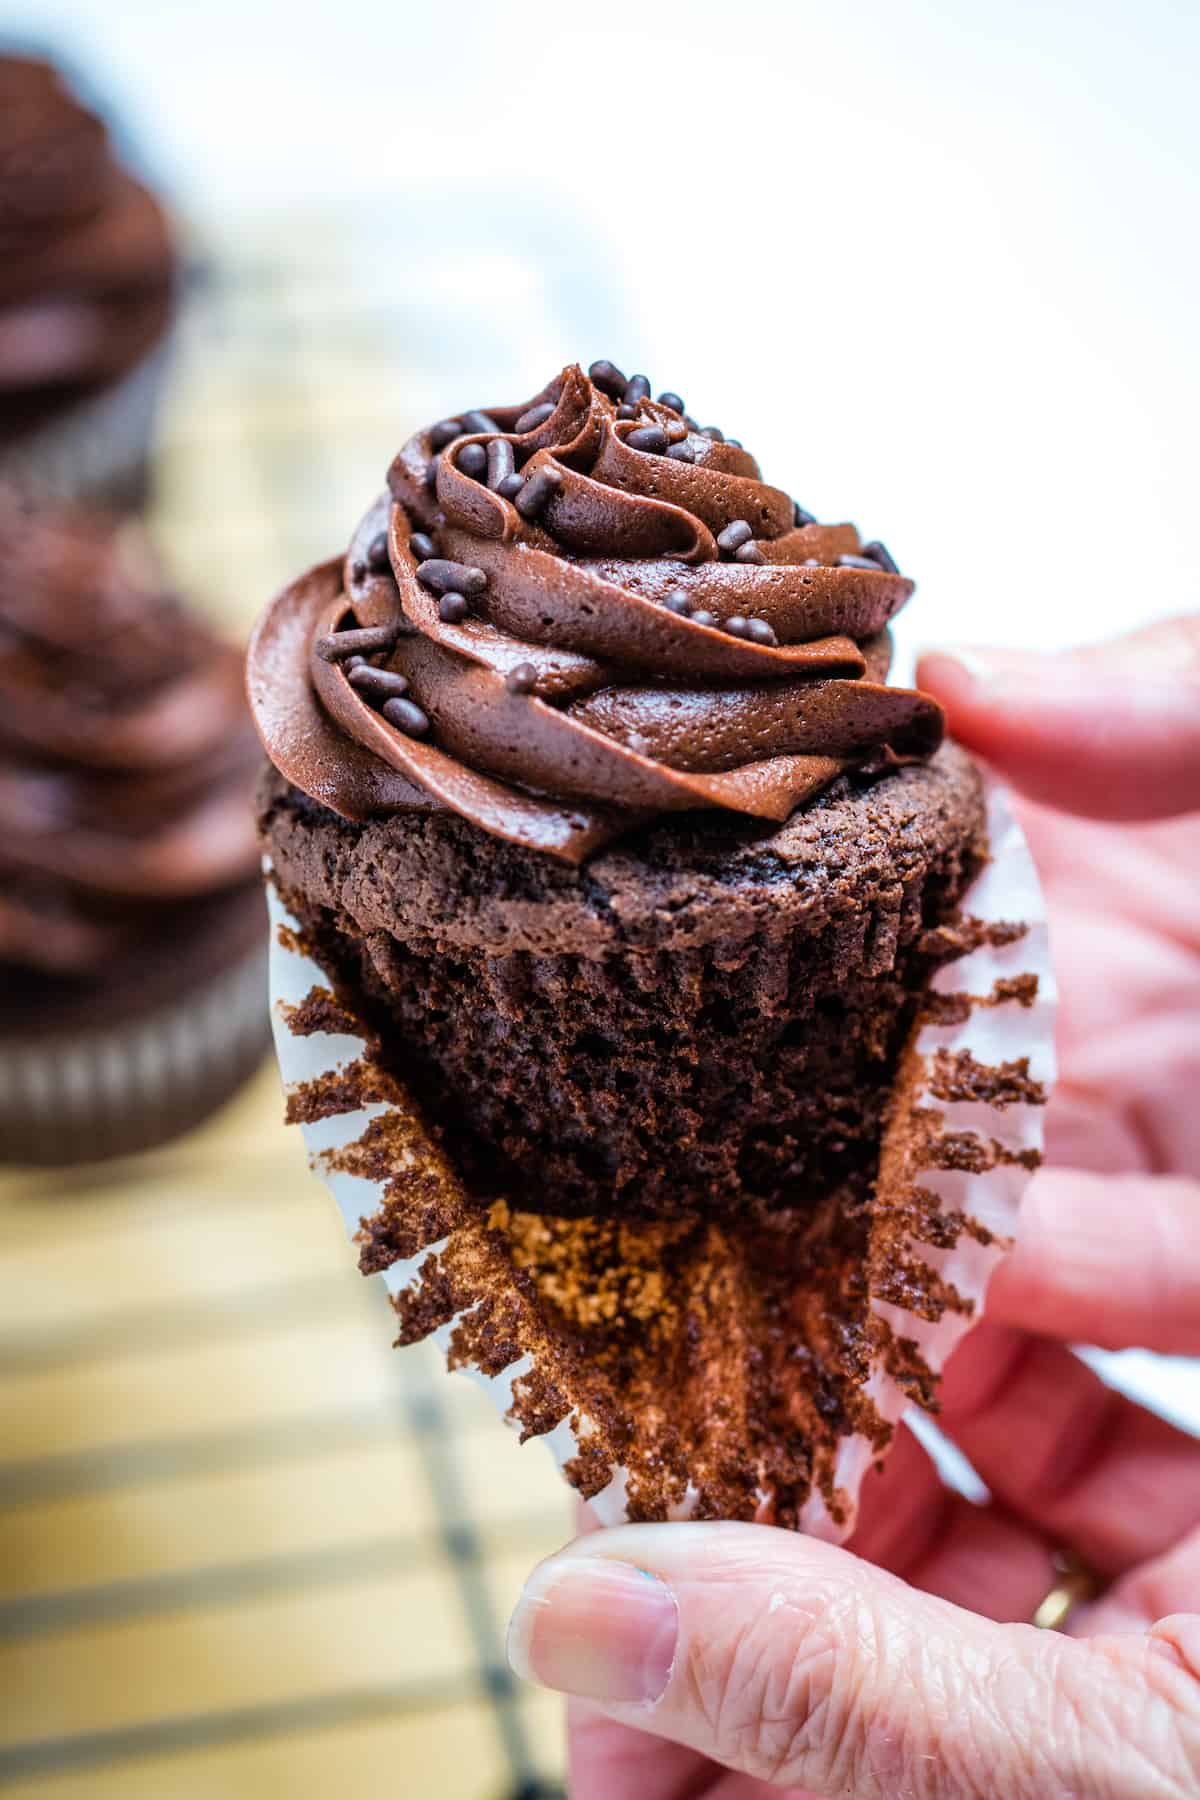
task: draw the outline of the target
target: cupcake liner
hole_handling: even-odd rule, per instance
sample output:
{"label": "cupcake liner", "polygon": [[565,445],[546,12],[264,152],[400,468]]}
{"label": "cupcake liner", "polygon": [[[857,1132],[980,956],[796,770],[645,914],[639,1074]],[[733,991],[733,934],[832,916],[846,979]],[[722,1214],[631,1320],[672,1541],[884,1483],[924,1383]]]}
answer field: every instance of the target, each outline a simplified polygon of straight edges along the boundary
{"label": "cupcake liner", "polygon": [[403,1084],[376,1060],[371,1032],[334,992],[276,893],[271,892],[271,1016],[290,1118],[302,1125],[312,1163],[337,1200],[365,1273],[383,1272],[404,1344],[433,1336],[452,1366],[472,1372],[522,1437],[543,1436],[566,1478],[590,1501],[601,1522],[688,1516],[760,1518],[840,1541],[852,1530],[862,1476],[884,1453],[908,1405],[934,1406],[938,1372],[979,1311],[991,1269],[1008,1244],[1023,1187],[1040,1160],[1044,1106],[1053,1078],[1054,988],[1042,895],[1027,847],[1001,789],[988,785],[989,863],[965,896],[956,921],[935,931],[929,948],[946,954],[900,1062],[883,1140],[875,1197],[865,1220],[829,1199],[759,1240],[707,1219],[639,1224],[558,1219],[466,1193],[447,1146],[429,1130]]}
{"label": "cupcake liner", "polygon": [[0,1160],[50,1165],[85,1162],[151,1148],[197,1125],[236,1091],[260,1063],[268,1045],[267,951],[259,942],[248,955],[169,1006],[99,1029],[63,1031],[19,1042],[10,1037],[0,1047]]}
{"label": "cupcake liner", "polygon": [[165,343],[153,350],[122,378],[49,418],[11,443],[0,444],[0,480],[39,503],[84,503],[137,506],[143,500],[147,483],[146,467],[169,356],[169,345]]}

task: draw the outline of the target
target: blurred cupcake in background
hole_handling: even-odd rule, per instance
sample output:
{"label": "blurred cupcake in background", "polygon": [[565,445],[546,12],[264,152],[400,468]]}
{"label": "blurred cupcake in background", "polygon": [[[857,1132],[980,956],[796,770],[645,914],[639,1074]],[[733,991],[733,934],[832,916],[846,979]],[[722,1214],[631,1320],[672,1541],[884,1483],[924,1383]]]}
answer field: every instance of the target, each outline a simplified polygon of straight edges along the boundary
{"label": "blurred cupcake in background", "polygon": [[165,212],[152,194],[116,161],[104,123],[82,104],[51,65],[35,58],[0,54],[0,478],[35,496],[61,501],[90,500],[129,506],[141,498],[146,482],[146,461],[175,296],[178,259]]}
{"label": "blurred cupcake in background", "polygon": [[0,1158],[44,1163],[84,1161],[147,1147],[195,1124],[235,1090],[256,1065],[266,1045],[265,922],[250,804],[258,756],[242,693],[239,655],[186,610],[165,583],[139,526],[100,513],[35,511],[11,494],[0,494]]}

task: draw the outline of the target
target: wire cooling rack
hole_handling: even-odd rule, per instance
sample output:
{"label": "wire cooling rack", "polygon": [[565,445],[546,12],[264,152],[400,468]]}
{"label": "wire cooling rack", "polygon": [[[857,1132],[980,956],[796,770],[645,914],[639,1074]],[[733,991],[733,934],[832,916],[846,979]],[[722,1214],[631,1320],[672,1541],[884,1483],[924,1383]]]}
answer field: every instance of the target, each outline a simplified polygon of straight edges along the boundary
{"label": "wire cooling rack", "polygon": [[[558,1702],[515,1685],[503,1659],[502,1626],[527,1569],[570,1534],[570,1507],[548,1456],[504,1431],[481,1392],[446,1375],[432,1350],[391,1351],[392,1319],[380,1284],[360,1278],[332,1202],[307,1169],[298,1133],[284,1131],[277,1077],[268,1067],[220,1117],[184,1141],[136,1159],[61,1173],[0,1174],[0,1417],[0,1791],[29,1800],[238,1800],[287,1794],[290,1800],[487,1800],[558,1793],[562,1756]],[[180,584],[239,635],[278,584],[346,539],[404,434],[455,392],[414,357],[386,303],[355,302],[337,275],[350,251],[326,222],[306,221],[210,255],[186,320],[156,474],[153,526]],[[322,245],[321,259],[296,256],[295,243]]]}

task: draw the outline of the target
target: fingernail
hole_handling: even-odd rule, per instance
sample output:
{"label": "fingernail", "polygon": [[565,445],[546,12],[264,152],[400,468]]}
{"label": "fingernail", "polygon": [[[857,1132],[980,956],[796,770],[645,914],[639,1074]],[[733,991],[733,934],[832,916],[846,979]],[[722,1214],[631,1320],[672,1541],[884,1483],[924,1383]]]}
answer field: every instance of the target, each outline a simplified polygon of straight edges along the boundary
{"label": "fingernail", "polygon": [[594,1554],[584,1556],[567,1554],[540,1564],[528,1581],[510,1623],[507,1648],[510,1665],[521,1678],[563,1693],[600,1702],[655,1702],[664,1693],[672,1672],[678,1634],[678,1607],[672,1591],[657,1577],[634,1566]]}

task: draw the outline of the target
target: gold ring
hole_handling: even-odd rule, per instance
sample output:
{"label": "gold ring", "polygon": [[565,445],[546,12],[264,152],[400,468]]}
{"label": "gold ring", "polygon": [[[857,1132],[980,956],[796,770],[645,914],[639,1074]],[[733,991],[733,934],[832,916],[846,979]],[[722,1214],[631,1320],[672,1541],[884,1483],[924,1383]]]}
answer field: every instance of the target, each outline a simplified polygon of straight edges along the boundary
{"label": "gold ring", "polygon": [[1070,1617],[1077,1607],[1095,1598],[1102,1590],[1102,1582],[1080,1557],[1069,1551],[1055,1551],[1051,1557],[1057,1579],[1033,1614],[1030,1622],[1037,1628],[1063,1632]]}

